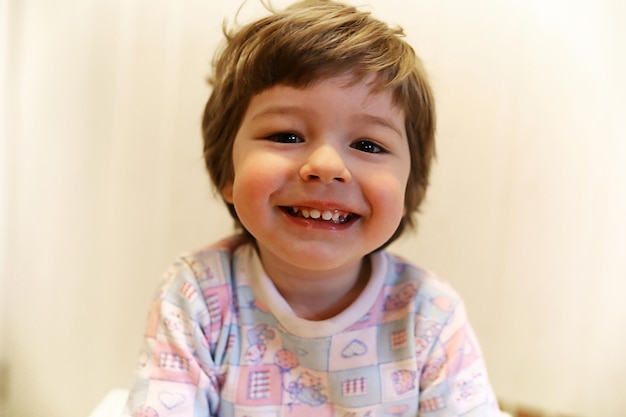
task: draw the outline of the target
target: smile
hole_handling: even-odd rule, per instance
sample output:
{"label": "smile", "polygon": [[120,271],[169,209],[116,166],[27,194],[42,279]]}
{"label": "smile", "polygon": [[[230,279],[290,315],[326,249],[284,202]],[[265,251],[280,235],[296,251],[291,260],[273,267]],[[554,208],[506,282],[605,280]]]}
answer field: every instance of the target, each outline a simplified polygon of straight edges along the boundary
{"label": "smile", "polygon": [[356,216],[347,212],[343,212],[339,210],[321,210],[312,208],[290,207],[284,207],[285,211],[291,216],[322,221],[327,221],[336,224],[343,224],[348,222]]}

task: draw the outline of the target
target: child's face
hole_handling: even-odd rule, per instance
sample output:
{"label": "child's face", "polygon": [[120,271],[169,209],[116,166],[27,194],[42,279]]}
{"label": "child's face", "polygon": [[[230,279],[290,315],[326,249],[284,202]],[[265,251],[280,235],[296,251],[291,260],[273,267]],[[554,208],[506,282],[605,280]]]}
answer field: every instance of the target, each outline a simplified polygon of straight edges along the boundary
{"label": "child's face", "polygon": [[221,191],[225,200],[234,204],[240,221],[256,239],[264,266],[267,272],[279,270],[296,274],[318,272],[333,274],[357,271],[364,256],[382,245],[392,236],[404,214],[405,191],[410,170],[409,148],[406,135],[404,111],[392,104],[391,92],[373,93],[364,81],[346,87],[347,77],[337,77],[320,81],[304,89],[277,85],[251,98],[233,146],[234,180]]}

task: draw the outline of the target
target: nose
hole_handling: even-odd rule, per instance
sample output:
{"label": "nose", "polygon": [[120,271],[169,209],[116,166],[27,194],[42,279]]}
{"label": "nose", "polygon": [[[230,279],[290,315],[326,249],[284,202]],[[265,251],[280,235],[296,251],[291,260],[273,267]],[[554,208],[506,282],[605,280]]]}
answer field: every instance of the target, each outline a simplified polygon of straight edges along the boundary
{"label": "nose", "polygon": [[330,183],[337,181],[346,183],[351,181],[352,176],[346,165],[344,160],[339,152],[333,147],[329,145],[323,145],[312,150],[308,155],[300,170],[300,176],[303,180],[310,181],[320,181],[324,183]]}

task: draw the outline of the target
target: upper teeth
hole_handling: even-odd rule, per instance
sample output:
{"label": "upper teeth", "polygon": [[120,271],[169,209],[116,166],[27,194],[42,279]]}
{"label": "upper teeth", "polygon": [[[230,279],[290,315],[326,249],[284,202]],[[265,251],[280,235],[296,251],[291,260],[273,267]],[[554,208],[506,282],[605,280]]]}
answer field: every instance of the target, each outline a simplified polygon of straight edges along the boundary
{"label": "upper teeth", "polygon": [[317,209],[301,209],[294,207],[292,212],[296,213],[300,212],[304,218],[321,219],[328,221],[332,220],[334,222],[338,222],[342,217],[341,213],[337,210],[329,211],[331,210],[326,210],[322,211]]}

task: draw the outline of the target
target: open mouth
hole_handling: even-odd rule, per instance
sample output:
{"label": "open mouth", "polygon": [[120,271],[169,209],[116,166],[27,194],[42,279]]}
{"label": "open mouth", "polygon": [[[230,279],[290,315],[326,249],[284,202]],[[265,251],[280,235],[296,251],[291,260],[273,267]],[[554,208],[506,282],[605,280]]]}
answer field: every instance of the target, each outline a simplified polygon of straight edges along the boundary
{"label": "open mouth", "polygon": [[312,208],[292,207],[282,207],[285,212],[294,217],[330,222],[336,224],[345,224],[358,216],[354,214],[338,210],[321,210]]}

